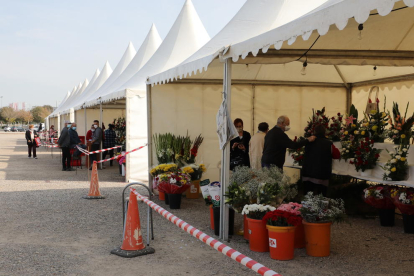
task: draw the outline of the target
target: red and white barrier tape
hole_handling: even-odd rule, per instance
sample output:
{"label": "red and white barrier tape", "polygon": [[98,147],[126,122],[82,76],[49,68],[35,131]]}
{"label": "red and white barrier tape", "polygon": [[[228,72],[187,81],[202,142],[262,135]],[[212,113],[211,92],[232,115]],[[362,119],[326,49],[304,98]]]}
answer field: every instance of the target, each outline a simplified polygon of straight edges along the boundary
{"label": "red and white barrier tape", "polygon": [[257,262],[246,256],[226,245],[211,237],[187,223],[177,217],[171,213],[161,207],[140,194],[134,189],[130,188],[131,191],[136,195],[139,200],[141,200],[165,218],[177,226],[203,242],[211,247],[236,261],[249,268],[261,275],[266,276],[282,276],[274,271]]}
{"label": "red and white barrier tape", "polygon": [[47,145],[48,148],[57,148],[60,146],[58,145]]}
{"label": "red and white barrier tape", "polygon": [[121,146],[116,146],[114,147],[108,148],[95,151],[91,152],[88,152],[88,154],[92,154],[99,153],[106,151],[107,151],[118,148],[123,147]]}
{"label": "red and white barrier tape", "polygon": [[[118,156],[114,156],[114,157],[107,159],[98,161],[94,161],[94,163],[102,163],[108,161],[113,160],[118,158]],[[132,150],[128,152],[125,152],[124,155],[126,155],[133,152],[137,151],[147,146],[149,144],[145,144],[145,145],[138,148]]]}
{"label": "red and white barrier tape", "polygon": [[76,148],[83,153],[87,155],[89,155],[89,152],[86,150],[82,148],[77,145],[76,144]]}

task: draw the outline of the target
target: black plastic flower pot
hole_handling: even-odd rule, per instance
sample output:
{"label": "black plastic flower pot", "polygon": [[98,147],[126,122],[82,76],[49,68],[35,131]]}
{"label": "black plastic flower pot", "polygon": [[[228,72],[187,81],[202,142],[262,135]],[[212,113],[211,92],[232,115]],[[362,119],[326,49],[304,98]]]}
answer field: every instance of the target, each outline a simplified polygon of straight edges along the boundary
{"label": "black plastic flower pot", "polygon": [[165,204],[168,205],[169,205],[169,194],[165,193]]}
{"label": "black plastic flower pot", "polygon": [[[214,232],[216,236],[219,236],[220,224],[220,207],[213,207],[214,219]],[[231,235],[235,234],[234,233],[234,221],[235,211],[232,209],[230,209],[229,212],[229,230],[228,234]]]}
{"label": "black plastic flower pot", "polygon": [[379,209],[379,211],[380,225],[386,227],[390,227],[394,226],[395,222],[395,209]]}
{"label": "black plastic flower pot", "polygon": [[170,209],[180,209],[181,204],[181,200],[182,196],[181,194],[168,194],[168,197]]}
{"label": "black plastic flower pot", "polygon": [[414,215],[402,214],[403,218],[404,233],[414,234]]}

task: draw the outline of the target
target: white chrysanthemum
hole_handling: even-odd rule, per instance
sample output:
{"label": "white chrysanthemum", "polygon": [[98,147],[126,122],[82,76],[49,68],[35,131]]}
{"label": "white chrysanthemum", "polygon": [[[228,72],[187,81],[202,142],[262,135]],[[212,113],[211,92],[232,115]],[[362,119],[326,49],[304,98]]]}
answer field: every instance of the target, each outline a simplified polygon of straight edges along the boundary
{"label": "white chrysanthemum", "polygon": [[346,153],[349,153],[349,150],[346,150]]}
{"label": "white chrysanthemum", "polygon": [[392,131],[396,134],[398,134],[400,132],[397,130]]}
{"label": "white chrysanthemum", "polygon": [[392,159],[391,162],[392,163],[396,163],[398,161],[396,159]]}
{"label": "white chrysanthemum", "polygon": [[399,160],[401,159],[401,156],[400,155],[396,155],[395,158]]}
{"label": "white chrysanthemum", "polygon": [[405,148],[401,151],[405,152],[409,151]]}

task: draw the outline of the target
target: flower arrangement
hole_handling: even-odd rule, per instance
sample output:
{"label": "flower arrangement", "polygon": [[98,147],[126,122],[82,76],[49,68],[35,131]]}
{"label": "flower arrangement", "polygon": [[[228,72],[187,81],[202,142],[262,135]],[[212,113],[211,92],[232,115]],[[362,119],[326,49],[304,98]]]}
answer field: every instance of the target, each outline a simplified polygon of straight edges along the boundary
{"label": "flower arrangement", "polygon": [[[294,165],[301,166],[303,165],[303,162],[305,150],[304,147],[302,147],[298,149],[288,149],[288,151],[294,161],[293,162]],[[301,137],[299,139],[295,136],[294,142],[295,140],[295,142],[299,140],[303,139],[305,138]]]}
{"label": "flower arrangement", "polygon": [[245,205],[243,209],[241,214],[243,215],[247,215],[247,217],[251,219],[262,220],[264,216],[265,216],[267,212],[276,210],[276,208],[272,206],[260,204],[248,204],[250,205]]}
{"label": "flower arrangement", "polygon": [[363,191],[364,193],[363,198],[366,203],[378,209],[394,209],[395,207],[389,195],[390,195],[390,187],[385,185],[374,185],[367,188]]}
{"label": "flower arrangement", "polygon": [[124,145],[126,141],[126,119],[123,117],[119,117],[118,119],[114,119],[113,123],[114,125],[114,130],[116,134],[115,143],[119,145]]}
{"label": "flower arrangement", "polygon": [[358,142],[358,145],[355,150],[354,160],[349,162],[351,163],[349,164],[354,164],[357,171],[361,170],[362,171],[364,172],[365,170],[374,168],[378,159],[380,156],[379,154],[381,150],[377,149],[373,147],[374,143],[374,141],[369,139],[368,137],[365,138]]}
{"label": "flower arrangement", "polygon": [[[387,115],[385,112],[380,112],[378,107],[378,111],[376,110],[372,110],[370,114],[366,114],[368,122],[369,130],[370,133],[372,138],[375,142],[384,142],[385,134],[385,128],[388,124],[388,120]],[[385,109],[385,100],[384,102],[384,111]],[[377,104],[379,108],[379,104],[377,103]]]}
{"label": "flower arrangement", "polygon": [[357,132],[359,128],[358,117],[358,111],[355,107],[354,105],[351,105],[349,113],[349,115],[344,121],[343,126],[340,132],[341,136],[341,138],[340,136],[341,141],[351,141],[351,143],[354,139],[354,134],[356,130]]}
{"label": "flower arrangement", "polygon": [[186,191],[190,186],[191,179],[189,175],[184,173],[178,172],[169,172],[167,173],[161,174],[157,176],[158,180],[158,187],[157,187],[159,191],[169,194],[180,194]]}
{"label": "flower arrangement", "polygon": [[400,113],[398,104],[394,102],[392,111],[393,115],[393,120],[389,114],[389,123],[390,127],[388,131],[387,130],[387,135],[389,139],[393,140],[394,144],[409,144],[412,133],[411,129],[414,123],[414,113],[411,117],[407,118],[407,114],[409,103],[407,105],[404,117],[402,117]]}
{"label": "flower arrangement", "polygon": [[341,113],[337,113],[337,116],[331,118],[331,121],[327,130],[327,134],[330,140],[334,142],[339,141],[340,141],[341,135],[341,128],[342,124],[343,116]]}
{"label": "flower arrangement", "polygon": [[313,114],[312,116],[307,123],[307,125],[304,130],[305,131],[304,136],[306,138],[310,137],[310,136],[314,135],[314,130],[317,125],[324,125],[326,129],[328,129],[329,123],[329,119],[325,114],[325,107],[323,107],[322,110],[317,110],[316,114],[313,108]]}
{"label": "flower arrangement", "polygon": [[354,159],[355,155],[355,143],[354,143],[350,141],[342,141],[341,144],[342,145],[341,152],[341,159],[343,159],[346,161],[349,159]]}
{"label": "flower arrangement", "polygon": [[302,206],[302,204],[292,202],[288,202],[290,203],[282,204],[276,209],[278,210],[288,212],[292,214],[297,216],[301,216],[300,209]]}
{"label": "flower arrangement", "polygon": [[263,220],[267,225],[283,227],[290,226],[297,226],[301,224],[303,219],[299,216],[292,213],[288,211],[276,210],[273,211],[267,212],[263,218]]}
{"label": "flower arrangement", "polygon": [[247,194],[245,189],[243,186],[239,185],[235,182],[234,182],[229,185],[228,190],[226,196],[226,204],[229,204],[236,212],[241,213],[243,209],[244,206],[250,202],[250,198]]}
{"label": "flower arrangement", "polygon": [[194,139],[193,145],[190,150],[190,153],[188,162],[191,163],[195,163],[195,158],[197,157],[198,151],[198,150],[204,139],[200,134],[195,140]]}
{"label": "flower arrangement", "polygon": [[165,133],[167,134],[154,134],[153,139],[154,142],[157,159],[159,164],[172,163],[173,163],[173,157],[174,153],[173,148],[173,135],[169,133]]}
{"label": "flower arrangement", "polygon": [[286,175],[278,168],[275,166],[268,168],[263,168],[258,174],[260,181],[258,188],[257,199],[257,203],[264,204],[268,204],[276,207],[280,205],[285,199],[293,199],[297,194],[297,190],[294,186],[290,184],[290,178]]}
{"label": "flower arrangement", "polygon": [[152,168],[150,172],[152,176],[157,176],[157,175],[166,173],[171,172],[175,172],[178,170],[178,166],[177,165],[173,163],[168,163],[170,164],[162,164],[158,165],[153,168]]}
{"label": "flower arrangement", "polygon": [[395,205],[401,212],[401,213],[409,215],[414,215],[414,189],[412,188],[392,188],[390,192],[390,195]]}
{"label": "flower arrangement", "polygon": [[382,167],[384,170],[383,180],[401,181],[406,179],[408,168],[407,156],[408,154],[409,145],[402,144],[398,146],[395,146],[395,152],[390,154],[390,160]]}
{"label": "flower arrangement", "polygon": [[193,163],[195,164],[190,164],[186,166],[181,168],[182,172],[183,172],[190,175],[191,176],[191,180],[200,180],[202,176],[203,173],[206,172],[206,168],[204,164],[197,164]]}
{"label": "flower arrangement", "polygon": [[332,199],[324,197],[321,195],[314,195],[310,191],[304,198],[302,202],[302,206],[300,209],[302,216],[305,221],[310,223],[343,222],[346,218],[344,203],[343,199]]}

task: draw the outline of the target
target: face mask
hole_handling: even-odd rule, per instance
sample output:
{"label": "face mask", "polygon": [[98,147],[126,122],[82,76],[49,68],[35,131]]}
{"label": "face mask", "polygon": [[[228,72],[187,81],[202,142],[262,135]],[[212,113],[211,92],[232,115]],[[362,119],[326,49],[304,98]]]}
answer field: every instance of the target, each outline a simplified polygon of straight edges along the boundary
{"label": "face mask", "polygon": [[94,127],[97,128],[98,128],[98,125],[95,124]]}
{"label": "face mask", "polygon": [[77,127],[72,127],[73,130],[76,130]]}
{"label": "face mask", "polygon": [[285,132],[290,130],[290,126],[285,126]]}
{"label": "face mask", "polygon": [[96,129],[91,129],[92,132],[96,131],[94,130]]}
{"label": "face mask", "polygon": [[67,124],[67,127],[70,128],[71,126],[71,124]]}
{"label": "face mask", "polygon": [[34,128],[30,128],[30,131],[33,131]]}
{"label": "face mask", "polygon": [[243,128],[242,127],[238,127],[236,128],[239,133],[243,131]]}

